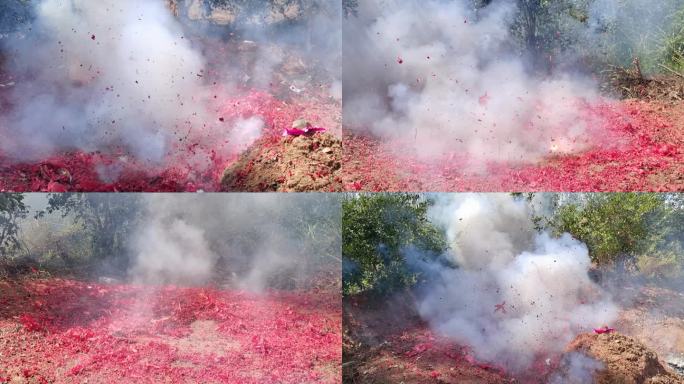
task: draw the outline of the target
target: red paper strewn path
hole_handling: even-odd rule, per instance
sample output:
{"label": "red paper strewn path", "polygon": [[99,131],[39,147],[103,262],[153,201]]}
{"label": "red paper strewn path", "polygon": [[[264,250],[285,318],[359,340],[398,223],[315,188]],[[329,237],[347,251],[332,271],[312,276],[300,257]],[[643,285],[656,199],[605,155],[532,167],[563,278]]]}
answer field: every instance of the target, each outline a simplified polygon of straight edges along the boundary
{"label": "red paper strewn path", "polygon": [[505,164],[487,164],[487,172],[468,171],[456,154],[426,162],[406,154],[390,143],[381,144],[377,139],[349,134],[345,135],[344,169],[345,187],[349,190],[378,191],[610,191],[684,191],[684,103],[668,104],[655,102],[627,101],[609,105],[597,105],[587,112],[603,117],[606,122],[606,135],[617,138],[621,142],[610,148],[595,148],[576,155],[550,158],[545,162],[535,165],[513,166]]}
{"label": "red paper strewn path", "polygon": [[341,306],[339,295],[317,292],[272,292],[262,295],[208,288],[187,288],[167,286],[156,289],[131,285],[107,285],[59,279],[42,279],[19,282],[0,282],[0,381],[40,383],[259,383],[338,383],[341,378]]}
{"label": "red paper strewn path", "polygon": [[[259,91],[251,91],[240,98],[223,100],[215,105],[216,120],[205,127],[194,127],[187,140],[175,143],[170,153],[170,161],[157,165],[141,162],[113,148],[111,153],[85,153],[78,151],[53,156],[37,162],[16,164],[0,155],[0,191],[25,192],[62,192],[66,191],[97,192],[119,191],[124,192],[165,192],[184,191],[193,192],[198,190],[215,191],[219,189],[220,179],[224,170],[237,159],[237,153],[229,157],[222,156],[220,151],[211,145],[221,146],[226,143],[199,143],[191,139],[202,137],[211,130],[230,130],[232,118],[260,116],[265,124],[261,139],[255,144],[266,147],[282,145],[282,135],[285,128],[290,128],[294,119],[305,118],[313,123],[330,128],[335,135],[340,133],[334,121],[339,121],[339,112],[328,105],[323,105],[315,99],[285,102],[276,98],[270,93]],[[118,179],[108,182],[99,176],[98,171],[102,166],[117,169]],[[196,154],[206,154],[208,163],[199,165],[193,162]],[[126,162],[120,161],[121,156],[126,156]]]}

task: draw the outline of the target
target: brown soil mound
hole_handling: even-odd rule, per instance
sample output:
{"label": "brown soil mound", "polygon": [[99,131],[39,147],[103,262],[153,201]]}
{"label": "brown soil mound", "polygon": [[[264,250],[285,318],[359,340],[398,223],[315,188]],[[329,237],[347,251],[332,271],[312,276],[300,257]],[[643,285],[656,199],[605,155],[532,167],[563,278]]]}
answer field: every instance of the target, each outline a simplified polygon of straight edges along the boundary
{"label": "brown soil mound", "polygon": [[617,333],[608,334],[581,334],[568,347],[568,352],[580,352],[602,363],[603,367],[594,376],[594,382],[600,384],[667,384],[684,383],[684,379],[667,370],[656,354],[634,339]]}
{"label": "brown soil mound", "polygon": [[287,137],[280,139],[274,143],[266,143],[261,140],[256,143],[240,157],[238,161],[225,170],[221,183],[223,191],[257,191],[290,192],[325,191],[333,192],[342,190],[341,175],[340,169],[341,165],[342,149],[341,140],[330,134],[325,133],[309,136]]}

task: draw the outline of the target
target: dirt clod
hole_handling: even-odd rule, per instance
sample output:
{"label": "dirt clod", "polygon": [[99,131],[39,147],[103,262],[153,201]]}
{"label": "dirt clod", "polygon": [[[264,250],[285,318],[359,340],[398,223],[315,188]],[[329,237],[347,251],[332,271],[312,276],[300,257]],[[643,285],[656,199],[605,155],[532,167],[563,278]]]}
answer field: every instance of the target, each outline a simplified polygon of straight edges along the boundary
{"label": "dirt clod", "polygon": [[632,338],[616,333],[609,333],[605,334],[581,334],[568,347],[568,352],[580,352],[602,363],[604,367],[594,375],[594,382],[600,384],[612,384],[616,383],[633,384],[665,384],[684,383],[684,379],[668,370],[655,353],[636,340]]}
{"label": "dirt clod", "polygon": [[248,150],[233,164],[224,173],[221,183],[223,191],[268,191],[291,192],[320,191],[338,191],[342,189],[340,174],[342,151],[341,140],[330,134],[324,133],[312,135],[280,138],[277,142],[268,145],[258,142]]}

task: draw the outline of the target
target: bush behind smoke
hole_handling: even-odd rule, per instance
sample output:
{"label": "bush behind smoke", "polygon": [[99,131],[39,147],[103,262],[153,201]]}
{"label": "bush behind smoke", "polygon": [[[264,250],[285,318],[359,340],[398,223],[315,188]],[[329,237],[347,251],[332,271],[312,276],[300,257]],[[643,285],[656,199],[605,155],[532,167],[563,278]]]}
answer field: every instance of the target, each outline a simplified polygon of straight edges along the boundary
{"label": "bush behind smoke", "polygon": [[[155,195],[147,197],[146,217],[132,246],[132,252],[135,261],[131,273],[134,278],[147,283],[205,283],[214,278],[224,279],[228,277],[232,284],[241,288],[257,291],[270,287],[276,282],[293,281],[293,286],[310,281],[316,271],[336,269],[340,258],[339,203],[337,196],[256,194],[231,194],[227,195]],[[226,270],[231,276],[220,276]]]}
{"label": "bush behind smoke", "polygon": [[684,49],[681,45],[682,34],[681,25],[684,0],[664,0],[655,2],[647,0],[571,0],[570,3],[587,16],[585,21],[573,20],[576,27],[567,31],[576,41],[569,53],[574,57],[587,57],[594,61],[631,68],[634,57],[640,59],[642,70],[646,73],[664,72],[660,64],[673,65],[682,64]]}

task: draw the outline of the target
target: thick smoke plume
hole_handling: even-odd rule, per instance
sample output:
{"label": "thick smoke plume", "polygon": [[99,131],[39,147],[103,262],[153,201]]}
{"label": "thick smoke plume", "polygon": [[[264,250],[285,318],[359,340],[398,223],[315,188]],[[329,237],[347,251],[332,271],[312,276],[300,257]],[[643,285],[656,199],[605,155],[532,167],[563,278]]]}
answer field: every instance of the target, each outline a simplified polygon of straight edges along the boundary
{"label": "thick smoke plume", "polygon": [[215,281],[237,288],[256,291],[274,287],[284,288],[305,286],[323,266],[328,269],[339,260],[339,201],[334,197],[325,198],[315,195],[234,194],[230,195],[151,195],[145,197],[145,217],[136,236],[131,242],[133,265],[130,272],[135,280],[150,284],[178,283],[185,284],[204,284]]}
{"label": "thick smoke plume", "polygon": [[601,144],[601,122],[590,118],[583,108],[599,99],[595,84],[591,80],[568,72],[549,75],[532,73],[513,48],[515,43],[510,31],[517,11],[513,1],[496,1],[477,11],[466,1],[398,1],[366,0],[361,3],[357,17],[349,17],[344,30],[344,54],[343,79],[345,96],[344,115],[348,129],[367,131],[386,139],[399,139],[410,144],[421,157],[434,158],[446,153],[454,153],[470,159],[475,166],[485,160],[513,163],[535,162],[547,155],[573,153]]}
{"label": "thick smoke plume", "polygon": [[548,358],[561,353],[567,344],[579,333],[608,324],[616,318],[617,308],[610,297],[587,276],[591,265],[586,246],[566,234],[558,238],[535,231],[531,216],[532,212],[527,202],[516,200],[508,195],[459,195],[440,200],[433,212],[434,219],[446,228],[451,248],[448,263],[441,262],[427,263],[409,252],[409,256],[428,276],[428,283],[421,289],[418,307],[421,315],[437,331],[473,348],[476,357],[519,372],[527,369],[540,358]]}
{"label": "thick smoke plume", "polygon": [[[188,155],[175,153],[186,143],[204,145],[225,156],[251,143],[260,133],[263,124],[258,117],[229,122],[234,126],[229,130],[211,114],[209,86],[206,82],[206,60],[197,48],[185,36],[181,25],[161,0],[67,0],[43,0],[35,3],[35,18],[22,36],[18,33],[4,42],[3,53],[11,59],[7,65],[17,80],[9,97],[13,105],[0,121],[0,148],[5,155],[18,160],[34,160],[67,150],[97,151],[132,154],[138,159],[154,164]],[[201,167],[208,160],[208,156],[197,155],[188,160],[194,167]],[[104,178],[111,177],[111,170],[104,170]]]}

